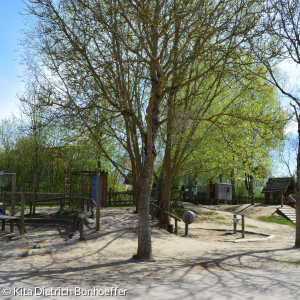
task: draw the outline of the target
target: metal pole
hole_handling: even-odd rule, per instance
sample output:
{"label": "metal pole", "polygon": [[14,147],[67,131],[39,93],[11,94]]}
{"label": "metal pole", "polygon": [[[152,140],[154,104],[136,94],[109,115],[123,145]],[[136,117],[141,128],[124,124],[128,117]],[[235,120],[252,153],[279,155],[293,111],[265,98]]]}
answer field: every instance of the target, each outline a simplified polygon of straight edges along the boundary
{"label": "metal pole", "polygon": [[189,235],[188,234],[188,227],[189,221],[189,217],[188,213],[185,217],[185,236]]}

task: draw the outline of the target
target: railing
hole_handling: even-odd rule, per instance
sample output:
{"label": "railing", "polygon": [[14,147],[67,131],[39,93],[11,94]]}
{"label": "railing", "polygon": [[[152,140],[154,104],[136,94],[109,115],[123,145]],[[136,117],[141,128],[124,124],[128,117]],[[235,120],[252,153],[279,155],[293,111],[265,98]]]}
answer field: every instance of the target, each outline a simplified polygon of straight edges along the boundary
{"label": "railing", "polygon": [[[163,213],[169,216],[174,219],[175,224],[174,233],[175,234],[179,233],[178,232],[178,222],[182,221],[181,220],[181,219],[174,215],[166,211],[165,211],[161,208],[155,204],[151,202],[150,205],[151,206]],[[150,210],[152,209],[149,210],[152,212],[152,217],[156,217],[155,216],[154,210]]]}

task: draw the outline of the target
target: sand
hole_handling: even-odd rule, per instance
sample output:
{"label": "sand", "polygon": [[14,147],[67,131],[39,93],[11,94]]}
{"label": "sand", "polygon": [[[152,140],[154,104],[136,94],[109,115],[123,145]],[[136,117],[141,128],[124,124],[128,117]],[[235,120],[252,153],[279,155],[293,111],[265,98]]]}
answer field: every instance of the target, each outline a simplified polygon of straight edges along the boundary
{"label": "sand", "polygon": [[[87,288],[95,287],[108,289],[112,287],[117,287],[131,291],[137,286],[146,286],[151,283],[167,280],[172,281],[202,275],[214,273],[248,271],[299,270],[300,250],[294,247],[295,229],[290,226],[260,221],[258,217],[263,215],[268,216],[276,212],[276,206],[257,205],[253,206],[196,206],[184,203],[187,209],[194,209],[197,213],[196,221],[189,226],[189,235],[184,237],[184,223],[179,222],[179,235],[171,234],[159,227],[157,221],[151,221],[152,233],[152,242],[154,262],[140,262],[132,258],[137,249],[137,215],[133,213],[133,208],[107,208],[101,210],[101,227],[100,232],[96,232],[93,220],[84,229],[85,241],[75,239],[70,242],[68,230],[63,226],[48,226],[26,225],[27,233],[22,238],[17,233],[11,234],[7,231],[0,233],[0,275],[0,290],[4,287],[26,286],[31,288],[36,286],[68,288],[72,289],[77,286]],[[235,243],[233,241],[241,238],[241,233],[232,234],[232,213],[241,210],[246,214],[246,239],[259,239],[255,242]],[[45,246],[48,253],[39,254],[44,249],[27,252],[25,256],[20,256],[21,247],[29,248],[35,245]],[[269,235],[276,235],[274,240],[258,240]],[[52,296],[48,299],[59,299],[59,297]],[[14,299],[11,295],[3,299]],[[175,295],[172,299],[178,299]]]}

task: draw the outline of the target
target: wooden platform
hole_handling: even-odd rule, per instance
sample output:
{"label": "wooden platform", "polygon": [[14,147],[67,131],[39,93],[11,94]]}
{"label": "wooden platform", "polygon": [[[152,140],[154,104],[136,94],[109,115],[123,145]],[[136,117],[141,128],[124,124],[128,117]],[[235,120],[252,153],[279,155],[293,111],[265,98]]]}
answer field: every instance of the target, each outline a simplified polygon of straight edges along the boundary
{"label": "wooden platform", "polygon": [[296,216],[295,209],[290,207],[284,206],[286,207],[278,207],[277,210],[278,213],[283,216],[295,223],[296,223]]}

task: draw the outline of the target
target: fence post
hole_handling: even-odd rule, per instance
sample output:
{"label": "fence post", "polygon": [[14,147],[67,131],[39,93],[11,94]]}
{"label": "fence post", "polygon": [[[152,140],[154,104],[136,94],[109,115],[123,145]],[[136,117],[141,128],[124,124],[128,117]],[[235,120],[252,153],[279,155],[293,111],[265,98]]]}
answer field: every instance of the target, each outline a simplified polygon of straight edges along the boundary
{"label": "fence post", "polygon": [[[3,192],[3,198],[4,196],[3,201],[3,215],[5,215],[6,211],[5,213],[6,207],[6,197],[5,199],[6,195],[6,192]],[[5,229],[5,220],[2,220],[2,231],[6,230]]]}
{"label": "fence post", "polygon": [[246,215],[242,214],[242,238],[245,238],[245,216]]}
{"label": "fence post", "polygon": [[[16,198],[15,200],[16,194],[16,174],[12,175],[12,190],[11,207],[11,216],[14,216],[15,214],[15,204]],[[14,224],[12,219],[10,222],[10,232],[13,233],[14,231]]]}
{"label": "fence post", "polygon": [[111,206],[112,192],[112,188],[109,188],[109,197],[108,206]]}
{"label": "fence post", "polygon": [[[237,232],[237,222],[234,220],[233,221],[234,225],[233,223],[234,230],[234,234],[238,233]],[[237,214],[235,213],[234,212],[233,217],[235,220],[237,218]]]}
{"label": "fence post", "polygon": [[81,206],[83,212],[85,209],[83,194],[83,170],[81,170],[80,179],[80,190]]}
{"label": "fence post", "polygon": [[99,160],[97,163],[97,186],[96,209],[96,231],[99,231],[100,229],[100,191],[101,193],[100,184],[100,178],[101,176],[100,167],[101,169]]}
{"label": "fence post", "polygon": [[80,240],[84,240],[83,229],[84,218],[83,215],[80,215],[79,218],[79,228],[80,236]]}
{"label": "fence post", "polygon": [[15,214],[15,204],[16,198],[15,200],[16,196],[16,175],[14,175],[16,174],[12,175],[12,191],[11,206],[11,215],[14,216]]}
{"label": "fence post", "polygon": [[21,190],[21,211],[20,228],[20,234],[23,235],[25,231],[24,228],[24,220],[25,204],[25,192],[22,191],[22,188]]}
{"label": "fence post", "polygon": [[35,214],[36,207],[37,193],[37,173],[35,170],[34,174],[33,187],[33,209],[32,213],[34,217]]}

